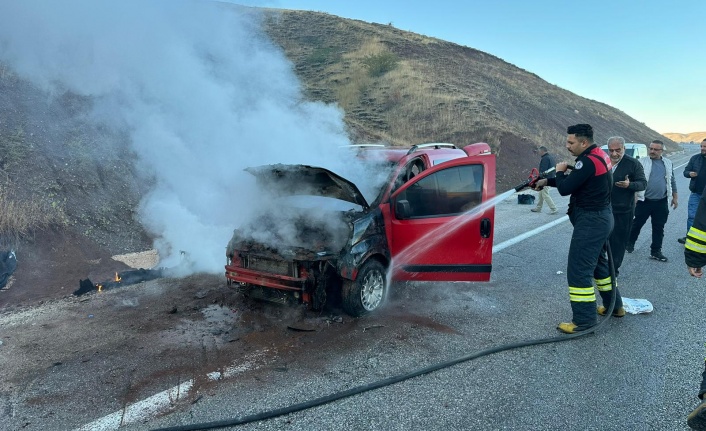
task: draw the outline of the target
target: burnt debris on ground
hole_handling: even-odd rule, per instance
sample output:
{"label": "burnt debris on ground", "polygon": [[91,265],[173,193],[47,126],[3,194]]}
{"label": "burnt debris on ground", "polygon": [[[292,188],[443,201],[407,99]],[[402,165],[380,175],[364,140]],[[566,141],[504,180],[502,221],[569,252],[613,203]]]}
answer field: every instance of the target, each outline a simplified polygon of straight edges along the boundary
{"label": "burnt debris on ground", "polygon": [[92,292],[107,290],[126,285],[129,285],[164,277],[166,272],[164,268],[150,269],[144,269],[140,269],[117,272],[114,278],[103,282],[95,284],[89,279],[80,280],[78,289],[72,293],[76,296],[80,296]]}

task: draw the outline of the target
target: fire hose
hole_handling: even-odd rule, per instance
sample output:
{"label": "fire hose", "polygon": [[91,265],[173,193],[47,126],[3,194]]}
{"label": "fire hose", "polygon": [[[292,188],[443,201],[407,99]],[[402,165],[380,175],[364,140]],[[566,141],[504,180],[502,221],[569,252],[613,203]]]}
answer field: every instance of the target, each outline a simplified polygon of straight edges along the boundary
{"label": "fire hose", "polygon": [[[615,277],[615,272],[612,255],[608,241],[606,241],[603,248],[607,254],[612,284],[612,292],[611,301],[603,319],[596,325],[583,331],[554,337],[523,341],[502,345],[466,355],[440,363],[421,368],[374,382],[293,405],[247,416],[203,423],[154,429],[151,431],[187,431],[206,430],[247,424],[253,422],[267,420],[330,403],[345,398],[404,381],[416,377],[424,375],[465,362],[496,353],[523,347],[566,341],[588,335],[595,332],[611,318],[614,308],[616,299],[615,294],[617,287]],[[533,175],[532,173],[527,185],[522,188],[528,187]],[[538,174],[534,182],[536,183],[540,176]],[[550,169],[541,174],[550,173]]]}

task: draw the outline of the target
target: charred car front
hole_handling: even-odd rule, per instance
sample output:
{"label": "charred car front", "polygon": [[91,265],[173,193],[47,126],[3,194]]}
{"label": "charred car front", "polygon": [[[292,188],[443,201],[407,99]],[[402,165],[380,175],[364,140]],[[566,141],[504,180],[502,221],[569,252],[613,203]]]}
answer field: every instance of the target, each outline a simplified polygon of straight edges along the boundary
{"label": "charred car front", "polygon": [[[494,196],[495,158],[485,143],[458,148],[449,144],[423,144],[407,149],[366,149],[360,157],[386,161],[390,169],[389,178],[381,188],[376,199],[369,205],[355,184],[324,168],[299,165],[274,165],[248,169],[267,190],[276,190],[284,199],[275,208],[252,223],[236,230],[227,247],[226,279],[248,296],[283,303],[303,303],[315,310],[321,309],[330,301],[340,301],[344,311],[353,316],[361,316],[378,308],[384,303],[390,281],[488,281],[491,269],[494,211],[492,206],[485,207],[481,204]],[[309,199],[309,207],[298,205],[305,198]]]}

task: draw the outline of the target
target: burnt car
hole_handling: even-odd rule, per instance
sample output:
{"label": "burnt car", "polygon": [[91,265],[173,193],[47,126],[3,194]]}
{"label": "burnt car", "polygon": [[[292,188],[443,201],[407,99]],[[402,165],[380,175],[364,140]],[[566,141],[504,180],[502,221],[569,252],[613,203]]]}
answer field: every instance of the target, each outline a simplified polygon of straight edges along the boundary
{"label": "burnt car", "polygon": [[[360,148],[358,157],[378,163],[383,159],[391,172],[370,205],[355,184],[324,168],[300,165],[272,165],[248,169],[263,187],[277,190],[280,195],[305,195],[351,203],[353,208],[325,209],[323,205],[313,212],[283,206],[258,219],[256,223],[236,229],[227,247],[225,273],[228,283],[249,296],[284,303],[302,303],[315,310],[320,310],[331,300],[340,301],[343,310],[353,316],[360,316],[378,309],[384,303],[391,281],[488,281],[491,273],[494,217],[494,206],[482,204],[495,196],[495,157],[486,143],[478,143],[459,148],[451,144],[429,143],[406,149],[383,147]],[[280,222],[284,216],[287,221],[286,230]]]}

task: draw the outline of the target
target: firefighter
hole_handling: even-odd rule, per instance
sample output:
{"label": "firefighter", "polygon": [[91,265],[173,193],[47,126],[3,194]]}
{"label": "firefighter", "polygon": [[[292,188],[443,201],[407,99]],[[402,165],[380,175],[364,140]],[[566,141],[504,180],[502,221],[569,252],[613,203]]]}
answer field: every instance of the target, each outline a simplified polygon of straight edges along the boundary
{"label": "firefighter", "polygon": [[[693,224],[688,231],[685,243],[685,261],[690,275],[701,279],[703,275],[702,267],[706,265],[706,193],[702,193],[698,205],[694,219]],[[706,368],[702,375],[702,380],[698,396],[701,402],[688,416],[687,421],[689,427],[695,430],[699,430],[706,431],[706,402],[703,395],[706,394]]]}
{"label": "firefighter", "polygon": [[[610,197],[612,185],[611,163],[608,155],[593,143],[593,128],[586,123],[568,127],[566,147],[571,154],[576,157],[574,166],[570,169],[566,162],[556,164],[556,177],[552,179],[542,179],[537,182],[535,188],[547,185],[554,186],[562,196],[571,195],[567,214],[574,228],[570,244],[567,266],[567,280],[569,287],[569,296],[573,317],[571,322],[560,323],[557,329],[565,333],[572,333],[585,330],[597,324],[597,313],[594,283],[597,287],[605,307],[609,306],[612,295],[612,282],[606,254],[603,248],[612,230],[614,222],[611,207]],[[615,310],[619,310],[622,306],[621,298],[616,290]]]}

